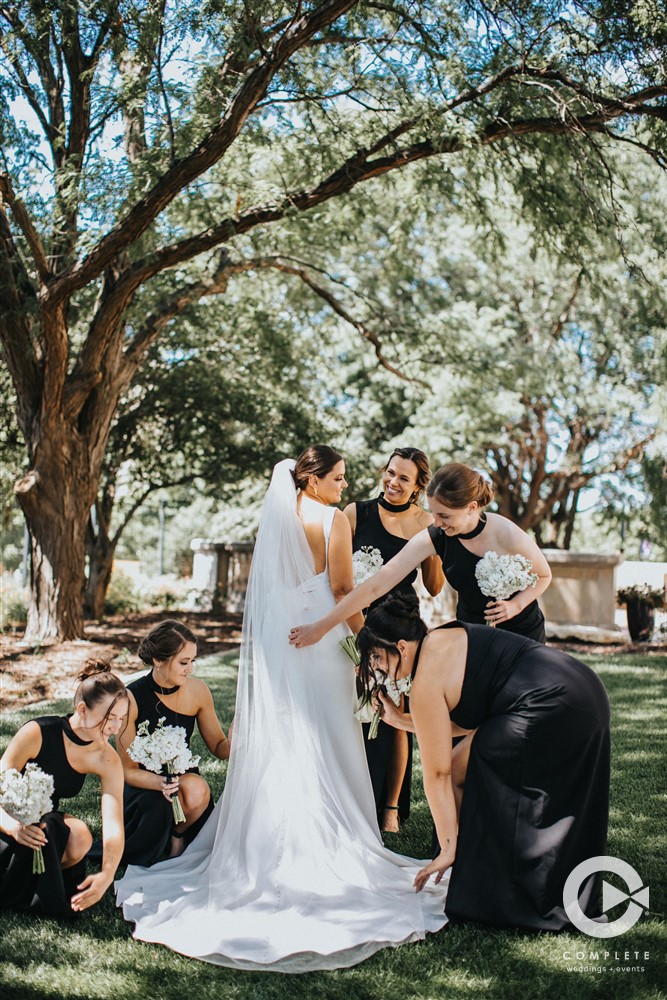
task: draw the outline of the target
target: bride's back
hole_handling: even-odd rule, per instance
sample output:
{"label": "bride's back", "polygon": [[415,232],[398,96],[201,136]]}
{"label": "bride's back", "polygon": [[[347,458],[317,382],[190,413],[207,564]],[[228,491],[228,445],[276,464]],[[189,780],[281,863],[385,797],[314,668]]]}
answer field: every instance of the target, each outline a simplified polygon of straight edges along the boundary
{"label": "bride's back", "polygon": [[299,497],[297,508],[300,520],[303,526],[309,548],[312,552],[316,574],[323,573],[327,567],[327,552],[328,532],[325,533],[325,522],[330,525],[335,511],[325,505],[311,499],[301,493]]}

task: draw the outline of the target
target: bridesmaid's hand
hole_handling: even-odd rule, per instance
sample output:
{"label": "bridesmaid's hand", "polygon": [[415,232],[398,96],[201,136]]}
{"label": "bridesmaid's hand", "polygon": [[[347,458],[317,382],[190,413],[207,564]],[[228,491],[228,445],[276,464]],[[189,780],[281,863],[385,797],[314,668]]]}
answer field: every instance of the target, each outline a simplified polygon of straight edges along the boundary
{"label": "bridesmaid's hand", "polygon": [[514,599],[510,600],[499,600],[488,603],[484,611],[484,616],[488,625],[495,626],[514,617],[522,610],[514,604]]}
{"label": "bridesmaid's hand", "polygon": [[79,892],[72,897],[71,902],[71,907],[73,911],[80,912],[90,907],[99,901],[102,897],[110,884],[109,878],[102,871],[94,874],[87,876],[82,883],[77,886]]}
{"label": "bridesmaid's hand", "polygon": [[382,707],[381,718],[383,722],[396,727],[398,722],[403,720],[404,716],[392,700],[380,690],[373,698],[373,706],[376,711],[378,707]]}
{"label": "bridesmaid's hand", "polygon": [[178,793],[180,784],[178,775],[174,775],[162,778],[161,783],[160,790],[166,799],[171,800],[172,796]]}
{"label": "bridesmaid's hand", "polygon": [[14,829],[7,828],[7,833],[19,844],[36,851],[46,845],[48,841],[44,832],[44,825],[33,824],[25,825],[17,821]]}
{"label": "bridesmaid's hand", "polygon": [[414,884],[417,892],[421,891],[428,881],[431,875],[435,875],[434,884],[439,884],[447,870],[451,867],[454,861],[455,853],[455,849],[449,849],[441,852],[429,865],[419,871],[415,877]]}
{"label": "bridesmaid's hand", "polygon": [[307,647],[316,643],[326,634],[326,629],[322,629],[317,622],[310,625],[304,625],[295,627],[290,630],[289,639],[290,644],[299,648]]}

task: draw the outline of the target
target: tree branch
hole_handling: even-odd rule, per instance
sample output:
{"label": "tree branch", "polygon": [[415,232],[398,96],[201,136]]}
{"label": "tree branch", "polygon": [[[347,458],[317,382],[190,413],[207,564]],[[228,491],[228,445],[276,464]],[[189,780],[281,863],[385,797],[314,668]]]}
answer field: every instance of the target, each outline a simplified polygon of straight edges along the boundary
{"label": "tree branch", "polygon": [[390,363],[384,355],[379,337],[365,324],[355,319],[343,305],[335,298],[331,292],[313,278],[306,268],[288,264],[276,257],[265,257],[248,261],[243,268],[247,270],[274,269],[284,273],[296,276],[319,297],[329,305],[332,310],[360,333],[362,337],[372,345],[376,356],[381,366],[401,379],[431,389],[430,385],[423,380],[408,376]]}
{"label": "tree branch", "polygon": [[229,105],[219,125],[211,131],[189,155],[175,162],[165,173],[143,199],[136,203],[121,223],[103,237],[93,251],[85,258],[64,272],[51,287],[51,300],[64,299],[99,275],[110,262],[148,228],[151,223],[179,192],[221,159],[238,135],[249,116],[266,93],[269,85],[276,73],[301,46],[316,33],[340,17],[355,5],[358,0],[323,0],[320,6],[295,20],[276,41],[274,47],[257,61]]}
{"label": "tree branch", "polygon": [[33,224],[29,214],[23,202],[15,194],[9,174],[1,173],[0,178],[0,206],[4,200],[8,204],[17,223],[24,235],[31,252],[37,274],[41,282],[45,285],[50,275],[47,259],[41,240]]}
{"label": "tree branch", "polygon": [[8,367],[16,389],[18,417],[26,440],[30,439],[29,432],[39,408],[42,387],[41,350],[33,335],[30,314],[37,312],[37,298],[36,291],[23,265],[13,239],[10,225],[3,207],[0,202],[0,290],[4,305],[0,313],[0,337]]}

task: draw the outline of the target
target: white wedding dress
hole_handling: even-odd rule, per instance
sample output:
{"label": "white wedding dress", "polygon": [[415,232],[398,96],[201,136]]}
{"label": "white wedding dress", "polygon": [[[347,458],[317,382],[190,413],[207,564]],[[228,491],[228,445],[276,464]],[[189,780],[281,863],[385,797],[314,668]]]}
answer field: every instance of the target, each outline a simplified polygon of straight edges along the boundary
{"label": "white wedding dress", "polygon": [[[115,888],[126,919],[135,923],[134,937],[163,944],[182,954],[228,967],[293,973],[352,966],[384,947],[414,941],[445,926],[446,880],[416,893],[412,882],[423,862],[394,854],[382,845],[359,723],[353,717],[355,695],[354,668],[338,643],[349,631],[343,625],[332,631],[313,647],[298,650],[287,643],[290,625],[318,620],[334,603],[327,570],[317,576],[297,509],[290,460],[277,464],[265,501],[254,554],[246,603],[231,759],[224,793],[201,833],[180,857],[149,868],[130,867]],[[310,519],[321,517],[327,548],[335,510],[303,497]]]}

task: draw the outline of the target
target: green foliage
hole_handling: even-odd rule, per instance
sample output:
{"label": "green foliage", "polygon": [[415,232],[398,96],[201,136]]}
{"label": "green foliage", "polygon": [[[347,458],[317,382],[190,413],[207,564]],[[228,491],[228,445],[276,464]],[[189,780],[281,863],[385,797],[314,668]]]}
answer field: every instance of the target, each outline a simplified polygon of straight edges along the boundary
{"label": "green foliage", "polygon": [[0,584],[0,633],[8,632],[17,626],[24,625],[27,618],[27,610],[28,596],[26,592],[7,584],[4,579]]}
{"label": "green foliage", "polygon": [[631,602],[638,602],[652,608],[661,608],[665,606],[665,594],[664,589],[654,588],[646,584],[639,584],[627,587],[618,590],[616,596],[619,603],[627,604]]}
{"label": "green foliage", "polygon": [[[664,163],[665,18],[654,16],[654,0],[617,5],[605,0],[491,4],[465,0],[307,5],[296,15],[282,3],[232,0],[167,4],[19,0],[1,10],[0,136],[2,140],[0,290],[9,307],[0,316],[0,331],[29,462],[42,476],[30,495],[18,494],[31,526],[36,555],[33,605],[48,604],[51,582],[37,580],[54,517],[64,533],[73,515],[81,522],[97,495],[97,526],[89,531],[89,558],[107,563],[125,525],[150,492],[195,482],[227,498],[244,475],[264,476],[270,462],[320,434],[348,442],[354,479],[365,490],[380,444],[403,434],[422,404],[418,384],[388,382],[378,367],[421,379],[436,355],[472,357],[488,374],[495,359],[478,338],[504,353],[511,335],[524,336],[505,289],[495,279],[479,308],[472,298],[494,261],[442,254],[443,221],[497,254],[511,252],[513,218],[498,219],[495,200],[500,195],[551,261],[536,300],[551,279],[563,290],[554,260],[590,269],[590,251],[616,231],[624,242],[627,226],[619,148],[630,163]],[[68,463],[90,479],[78,490],[79,510],[52,510],[39,490],[68,475]],[[534,408],[527,416],[501,372],[500,407],[504,431],[511,420],[527,438],[537,433]],[[607,426],[608,453],[633,441]],[[474,429],[467,451],[490,460]],[[83,573],[83,523],[73,558]],[[470,397],[470,386],[448,379],[446,388]],[[605,337],[586,317],[588,344]],[[660,247],[665,224],[647,239],[651,251]],[[56,591],[64,570],[48,562]],[[567,523],[572,505],[567,497],[558,516]],[[633,381],[623,406],[642,393]],[[460,438],[462,416],[454,413],[451,423]],[[622,280],[643,280],[628,266]],[[639,232],[643,207],[634,198]],[[44,606],[30,622],[48,619]],[[525,312],[539,314],[537,299]]]}
{"label": "green foliage", "polygon": [[141,610],[144,602],[131,577],[121,571],[116,570],[112,575],[106,594],[105,607],[105,613],[110,615],[136,612]]}

